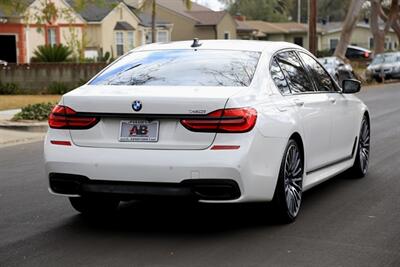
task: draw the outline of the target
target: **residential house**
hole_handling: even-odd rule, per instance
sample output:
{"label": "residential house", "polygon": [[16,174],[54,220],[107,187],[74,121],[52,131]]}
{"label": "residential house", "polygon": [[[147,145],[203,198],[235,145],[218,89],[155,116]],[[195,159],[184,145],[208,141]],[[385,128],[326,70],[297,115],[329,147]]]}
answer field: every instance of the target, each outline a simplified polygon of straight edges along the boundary
{"label": "residential house", "polygon": [[[255,30],[254,37],[255,35],[255,39],[261,40],[276,41],[284,41],[294,43],[307,49],[309,48],[308,41],[308,25],[294,22],[274,23],[264,21],[256,20],[247,20],[242,22]],[[317,39],[318,50],[321,46],[322,29],[318,28],[317,31]]]}
{"label": "residential house", "polygon": [[[342,22],[332,22],[330,23],[319,24],[319,26],[323,31],[321,39],[321,50],[330,49],[335,49],[339,41],[342,30]],[[373,50],[374,47],[373,36],[370,29],[370,24],[365,21],[357,23],[353,31],[350,43],[353,45],[362,47]],[[391,28],[385,36],[385,49],[390,50],[398,50],[399,41],[397,36]],[[384,27],[383,25],[380,27]]]}
{"label": "residential house", "polygon": [[[82,46],[86,57],[95,58],[109,52],[112,57],[120,56],[135,47],[150,42],[149,33],[151,33],[151,20],[148,15],[139,12],[133,8],[118,0],[105,0],[100,4],[87,3],[83,9],[76,9],[72,0],[37,0],[26,0],[27,8],[20,14],[8,14],[0,9],[0,41],[1,45],[0,54],[0,59],[13,63],[29,63],[35,51],[39,45],[46,45],[63,44],[73,48],[75,52],[79,54]],[[156,20],[157,42],[169,42],[173,26],[171,23],[161,20]],[[44,6],[51,3],[58,11],[56,16],[38,21],[37,16],[42,17]]]}
{"label": "residential house", "polygon": [[[149,36],[151,33],[151,19],[147,14],[143,14],[122,2],[110,0],[106,0],[104,4],[98,4],[88,3],[83,10],[78,11],[81,16],[85,19],[86,25],[84,32],[86,41],[85,48],[86,57],[96,57],[99,55],[103,55],[107,52],[111,53],[111,57],[116,57],[122,55],[133,48],[149,42]],[[173,25],[168,22],[156,20],[157,42],[169,42],[171,33]],[[72,0],[68,2],[73,2]]]}
{"label": "residential house", "polygon": [[236,25],[237,23],[236,31],[237,35],[237,39],[248,40],[256,39],[257,31],[257,30],[248,24],[246,22],[246,17],[242,15],[238,15],[235,17]]}
{"label": "residential house", "polygon": [[85,24],[84,20],[79,14],[75,13],[71,7],[66,1],[60,0],[52,0],[53,6],[62,12],[56,16],[52,16],[46,19],[37,20],[38,15],[42,17],[40,14],[45,2],[38,0],[26,0],[27,7],[22,14],[8,14],[0,9],[0,41],[1,45],[0,54],[0,59],[8,62],[23,63],[28,63],[33,55],[34,50],[40,45],[49,44],[66,44],[73,39],[82,40],[83,28]]}
{"label": "residential house", "polygon": [[[171,22],[174,26],[171,35],[171,41],[188,40],[195,38],[204,39],[237,39],[237,24],[234,18],[226,11],[214,11],[206,7],[193,2],[190,10],[188,10],[182,0],[157,0],[156,13],[159,19]],[[147,0],[126,0],[125,2],[129,5],[135,8],[142,8],[146,14],[151,14],[151,1]]]}

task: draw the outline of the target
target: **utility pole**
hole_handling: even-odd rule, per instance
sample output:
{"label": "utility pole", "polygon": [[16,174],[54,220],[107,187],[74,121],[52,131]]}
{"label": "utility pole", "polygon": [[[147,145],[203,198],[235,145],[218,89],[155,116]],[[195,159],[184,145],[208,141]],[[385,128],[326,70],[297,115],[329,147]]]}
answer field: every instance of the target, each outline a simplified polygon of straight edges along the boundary
{"label": "utility pole", "polygon": [[309,27],[309,35],[308,33],[309,41],[309,51],[315,55],[316,55],[317,49],[317,34],[316,30],[317,12],[317,0],[309,0],[309,17],[308,21]]}
{"label": "utility pole", "polygon": [[301,23],[301,0],[298,0],[297,7],[298,8],[297,11],[297,19],[298,23]]}

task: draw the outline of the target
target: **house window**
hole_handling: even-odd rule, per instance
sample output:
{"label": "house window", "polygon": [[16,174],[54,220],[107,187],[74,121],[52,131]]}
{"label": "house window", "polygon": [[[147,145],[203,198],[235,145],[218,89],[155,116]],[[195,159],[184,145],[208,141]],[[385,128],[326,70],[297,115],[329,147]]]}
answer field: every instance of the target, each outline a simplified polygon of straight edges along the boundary
{"label": "house window", "polygon": [[56,29],[54,28],[50,28],[48,29],[47,30],[47,44],[51,45],[55,45],[57,44],[56,37]]}
{"label": "house window", "polygon": [[298,45],[303,47],[303,37],[294,37],[294,44]]}
{"label": "house window", "polygon": [[387,49],[391,49],[390,40],[389,38],[385,38],[384,49],[386,50]]}
{"label": "house window", "polygon": [[147,31],[145,37],[145,43],[148,44],[152,43],[152,33],[151,31]]}
{"label": "house window", "polygon": [[330,49],[335,49],[337,47],[339,40],[337,39],[330,39]]}
{"label": "house window", "polygon": [[157,31],[157,42],[168,42],[168,32],[163,30],[161,31]]}
{"label": "house window", "polygon": [[116,32],[116,44],[117,56],[120,56],[124,54],[124,43],[123,32]]}
{"label": "house window", "polygon": [[225,32],[224,33],[224,39],[227,39],[225,40],[230,39],[230,33],[231,32],[227,31]]}
{"label": "house window", "polygon": [[134,31],[128,31],[127,33],[128,49],[130,50],[134,48]]}

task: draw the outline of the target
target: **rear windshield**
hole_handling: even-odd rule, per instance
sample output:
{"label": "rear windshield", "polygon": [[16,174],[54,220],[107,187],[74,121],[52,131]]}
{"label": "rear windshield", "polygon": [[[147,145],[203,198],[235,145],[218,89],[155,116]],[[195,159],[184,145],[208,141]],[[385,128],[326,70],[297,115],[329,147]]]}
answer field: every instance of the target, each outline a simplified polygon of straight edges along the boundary
{"label": "rear windshield", "polygon": [[256,67],[260,56],[260,52],[244,51],[206,50],[159,50],[151,51],[133,52],[123,57],[89,83],[92,85],[113,85],[168,86],[249,86],[253,78]]}

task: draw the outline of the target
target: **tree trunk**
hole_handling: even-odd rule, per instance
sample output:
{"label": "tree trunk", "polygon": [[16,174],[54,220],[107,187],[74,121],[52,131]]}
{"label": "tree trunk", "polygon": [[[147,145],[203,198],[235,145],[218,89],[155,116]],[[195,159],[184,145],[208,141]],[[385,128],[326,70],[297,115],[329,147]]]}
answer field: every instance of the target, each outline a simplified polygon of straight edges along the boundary
{"label": "tree trunk", "polygon": [[[385,38],[386,33],[392,28],[395,32],[400,41],[400,27],[398,19],[399,17],[399,8],[398,4],[399,0],[392,0],[388,16],[384,11],[379,0],[372,0],[371,3],[371,32],[372,32],[375,44],[374,49],[375,54],[378,54],[384,52]],[[385,23],[385,27],[382,29],[379,28],[379,19],[382,19]]]}
{"label": "tree trunk", "polygon": [[152,43],[156,42],[156,0],[152,0],[152,25],[151,29],[152,33],[151,35],[152,37]]}
{"label": "tree trunk", "polygon": [[372,0],[371,3],[371,32],[373,36],[374,44],[374,55],[385,52],[384,51],[385,35],[385,31],[386,27],[382,31],[379,27],[379,16],[380,18],[381,7],[380,0]]}
{"label": "tree trunk", "polygon": [[345,56],[348,45],[350,44],[352,33],[356,25],[360,11],[365,0],[352,0],[349,7],[345,20],[343,24],[342,30],[339,42],[335,50],[334,55],[342,59],[345,59]]}

